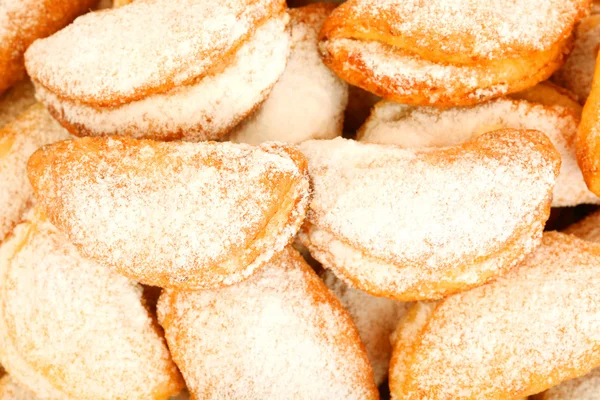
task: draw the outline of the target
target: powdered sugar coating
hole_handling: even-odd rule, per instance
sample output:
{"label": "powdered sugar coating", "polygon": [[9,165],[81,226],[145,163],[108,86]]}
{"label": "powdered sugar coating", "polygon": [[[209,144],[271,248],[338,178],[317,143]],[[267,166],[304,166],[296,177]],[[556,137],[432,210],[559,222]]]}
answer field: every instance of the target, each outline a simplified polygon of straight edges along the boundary
{"label": "powdered sugar coating", "polygon": [[350,315],[359,332],[361,339],[365,346],[371,364],[376,385],[379,386],[386,380],[392,348],[390,341],[390,337],[398,322],[406,312],[407,303],[400,302],[380,297],[372,296],[362,291],[350,287],[340,280],[330,271],[324,271],[322,278],[326,285],[337,297]]}
{"label": "powdered sugar coating", "polygon": [[34,90],[33,86],[30,81],[25,80],[18,83],[0,97],[0,129],[15,119],[29,107],[35,103]]}
{"label": "powdered sugar coating", "polygon": [[0,381],[0,400],[39,400],[34,394],[14,380],[10,375],[4,375]]}
{"label": "powdered sugar coating", "polygon": [[[156,323],[147,310],[143,299],[141,286],[107,269],[81,257],[73,245],[37,211],[32,212],[0,249],[1,306],[0,311],[0,359],[8,372],[42,398],[56,398],[55,391],[66,394],[57,398],[91,399],[142,398],[164,399],[179,392],[183,384],[163,339],[156,329]],[[11,349],[19,355],[15,358],[4,349]],[[47,382],[42,386],[38,386],[40,376]],[[52,387],[52,392],[47,391],[48,386]]]}
{"label": "powdered sugar coating", "polygon": [[565,63],[553,76],[553,80],[562,86],[570,90],[577,95],[582,105],[590,94],[598,50],[600,46],[600,16],[592,16],[583,20],[576,28],[574,46]]}
{"label": "powdered sugar coating", "polygon": [[[477,0],[350,0],[341,6],[337,14],[345,14],[349,24],[357,32],[353,35],[378,35],[396,37],[418,52],[435,53],[450,57],[459,57],[473,61],[520,57],[524,52],[547,51],[558,42],[568,36],[577,20],[588,13],[591,1],[587,0],[550,0],[541,2],[533,0],[497,0],[483,4]],[[340,27],[338,31],[334,30],[330,35],[345,36],[348,31]]]}
{"label": "powdered sugar coating", "polygon": [[36,85],[36,95],[71,132],[79,136],[99,136],[120,135],[138,138],[149,138],[161,140],[182,138],[189,141],[212,140],[222,136],[262,102],[285,69],[289,48],[289,36],[286,30],[288,16],[284,13],[264,23],[236,52],[229,63],[222,69],[187,86],[180,86],[163,93],[153,95],[115,107],[95,107],[76,101],[69,101],[40,85]]}
{"label": "powdered sugar coating", "polygon": [[534,394],[567,379],[583,375],[600,362],[597,351],[600,341],[600,295],[597,290],[599,284],[600,246],[566,235],[553,232],[545,234],[543,243],[522,265],[492,283],[447,298],[438,305],[414,345],[408,368],[403,376],[403,381],[396,385],[394,371],[391,375],[392,399],[475,398],[510,398]]}
{"label": "powdered sugar coating", "polygon": [[84,138],[44,148],[29,160],[29,174],[38,199],[51,219],[85,255],[146,284],[164,287],[208,288],[235,283],[247,278],[292,239],[303,219],[308,200],[308,180],[302,155],[295,148],[271,143],[256,147],[240,144],[204,142],[199,143],[139,141],[125,138]]}
{"label": "powdered sugar coating", "polygon": [[0,243],[19,221],[27,209],[33,204],[33,190],[27,177],[27,162],[30,156],[43,145],[70,138],[68,134],[48,113],[40,103],[29,108],[17,118],[0,130]]}
{"label": "powdered sugar coating", "polygon": [[308,217],[309,221],[382,260],[399,263],[414,262],[426,269],[438,269],[462,259],[481,257],[492,248],[498,249],[517,231],[533,223],[537,209],[548,201],[555,177],[556,159],[538,150],[530,139],[539,140],[540,134],[528,137],[515,131],[506,130],[499,133],[487,134],[472,142],[468,151],[450,149],[415,151],[392,146],[364,144],[342,139],[327,141],[309,141],[300,145],[300,149],[307,157],[314,190],[314,195]]}
{"label": "powdered sugar coating", "polygon": [[217,290],[190,292],[165,291],[159,302],[159,317],[175,360],[183,374],[194,398],[211,399],[235,398],[240,400],[280,398],[285,399],[377,399],[378,394],[372,378],[366,354],[350,318],[339,303],[310,268],[293,249],[288,248],[251,279],[237,285]]}
{"label": "powdered sugar coating", "polygon": [[580,118],[573,112],[561,107],[544,106],[523,100],[512,100],[503,98],[469,107],[442,109],[430,107],[414,107],[398,104],[388,101],[382,101],[373,108],[371,115],[359,133],[360,140],[365,142],[400,145],[402,147],[414,149],[433,147],[453,146],[472,139],[485,132],[501,128],[532,129],[540,131],[548,136],[561,155],[561,172],[557,179],[553,194],[553,207],[573,206],[584,203],[596,204],[600,202],[600,198],[588,190],[578,165],[576,157],[575,139]]}
{"label": "powdered sugar coating", "polygon": [[125,7],[92,13],[78,19],[70,26],[49,38],[35,42],[26,53],[26,67],[32,79],[54,93],[64,98],[97,105],[117,105],[141,98],[153,93],[160,93],[203,77],[212,69],[219,69],[220,62],[251,34],[260,23],[275,13],[281,12],[285,6],[284,0],[184,0],[180,1],[160,0],[138,0]]}
{"label": "powdered sugar coating", "polygon": [[341,135],[343,122],[344,110],[348,101],[348,85],[323,64],[318,49],[318,33],[324,21],[334,7],[321,4],[290,10],[291,21],[290,25],[292,42],[291,53],[285,71],[270,93],[268,98],[254,114],[245,120],[230,134],[229,141],[256,144],[271,140],[275,140],[291,143],[297,143],[311,139],[329,139]]}

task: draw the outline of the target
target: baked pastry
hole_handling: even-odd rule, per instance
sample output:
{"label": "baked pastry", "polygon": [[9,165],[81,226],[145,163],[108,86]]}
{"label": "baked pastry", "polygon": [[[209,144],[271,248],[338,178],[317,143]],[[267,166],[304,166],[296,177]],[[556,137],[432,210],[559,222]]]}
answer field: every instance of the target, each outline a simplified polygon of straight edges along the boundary
{"label": "baked pastry", "polygon": [[522,90],[548,78],[562,63],[571,46],[571,32],[575,23],[589,12],[590,0],[569,0],[531,1],[498,0],[483,6],[481,2],[470,0],[432,0],[424,2],[420,0],[350,0],[338,7],[326,22],[321,33],[321,46],[324,62],[344,80],[390,100],[413,105],[457,106],[473,104]]}
{"label": "baked pastry", "polygon": [[585,103],[578,131],[577,142],[577,154],[578,162],[589,190],[593,192],[597,195],[600,195],[600,62],[595,67],[594,79],[589,97]]}
{"label": "baked pastry", "polygon": [[571,235],[552,232],[545,234],[542,245],[518,267],[489,284],[447,298],[437,303],[425,303],[416,306],[399,325],[395,334],[395,345],[390,367],[390,388],[393,399],[510,399],[535,394],[568,379],[583,375],[599,364],[600,294],[597,289],[600,284],[600,245],[581,240]]}
{"label": "baked pastry", "polygon": [[538,395],[532,397],[532,400],[597,400],[600,392],[600,368],[596,368],[584,376],[564,382]]}
{"label": "baked pastry", "polygon": [[598,51],[600,44],[600,16],[594,15],[582,20],[575,29],[575,39],[573,49],[566,60],[565,64],[553,75],[553,80],[559,84],[575,93],[583,105],[590,93]]}
{"label": "baked pastry", "polygon": [[381,297],[376,297],[349,286],[335,276],[331,271],[325,270],[321,276],[325,284],[336,296],[350,315],[359,333],[361,339],[366,349],[369,360],[373,369],[375,384],[379,387],[387,378],[392,348],[390,341],[390,336],[406,311],[409,304]]}
{"label": "baked pastry", "polygon": [[571,225],[564,230],[565,233],[571,234],[579,237],[585,240],[596,242],[600,243],[600,211],[596,211],[583,219]]}
{"label": "baked pastry", "polygon": [[72,133],[79,136],[123,135],[138,138],[150,138],[162,140],[179,139],[195,141],[219,138],[254,110],[265,98],[284,70],[289,51],[288,17],[284,0],[140,0],[125,7],[88,14],[53,36],[35,43],[25,54],[27,70],[36,86],[37,96],[49,109],[53,116]]}
{"label": "baked pastry", "polygon": [[251,400],[274,399],[379,399],[366,353],[351,319],[338,301],[296,251],[288,247],[258,273],[246,281],[230,287],[203,291],[188,291],[164,290],[159,301],[158,314],[173,358],[185,379],[192,397],[198,399],[230,399]]}
{"label": "baked pastry", "polygon": [[[40,103],[32,106],[10,123],[0,129],[0,243],[19,221],[27,209],[33,204],[33,190],[27,178],[27,162],[31,154],[40,147],[46,144],[69,138],[69,134],[52,118]],[[21,104],[13,103],[15,109],[21,109]],[[0,121],[4,118],[0,117]]]}
{"label": "baked pastry", "polygon": [[34,95],[34,88],[30,81],[26,80],[23,80],[14,85],[13,87],[0,96],[0,129],[11,122],[27,109],[30,106],[36,103]]}
{"label": "baked pastry", "polygon": [[552,190],[560,165],[560,156],[546,136],[538,132],[506,129],[485,134],[476,139],[455,147],[417,151],[386,145],[368,144],[342,139],[303,142],[299,147],[308,160],[314,195],[299,239],[308,247],[312,256],[350,285],[374,295],[405,301],[436,298],[477,286],[509,270],[539,244],[544,224],[549,214]]}
{"label": "baked pastry", "polygon": [[514,99],[527,101],[553,107],[559,106],[570,110],[580,118],[583,109],[582,105],[578,102],[577,97],[574,93],[549,81],[544,81],[532,87],[519,92],[510,94],[509,97]]}
{"label": "baked pastry", "polygon": [[187,289],[205,289],[234,284],[246,279],[292,240],[304,219],[309,197],[309,183],[305,158],[295,147],[269,143],[256,147],[244,144],[206,142],[202,143],[162,142],[117,138],[82,138],[44,147],[30,158],[28,168],[29,177],[38,200],[52,222],[75,244],[82,254],[139,282],[154,286]]}
{"label": "baked pastry", "polygon": [[270,93],[268,98],[253,115],[246,119],[232,131],[229,140],[240,143],[259,144],[267,141],[274,140],[290,143],[298,143],[311,139],[331,139],[342,134],[345,107],[348,101],[348,85],[324,65],[318,51],[318,34],[324,21],[336,6],[322,3],[290,10],[291,52],[285,71]]}
{"label": "baked pastry", "polygon": [[0,380],[0,400],[38,400],[38,398],[30,391],[21,385],[17,382],[9,375],[4,375]]}
{"label": "baked pastry", "polygon": [[88,11],[99,0],[20,0],[16,1],[3,1],[0,5],[0,93],[25,77],[25,70],[23,56],[27,48],[37,39],[51,35],[68,24],[79,15]]}
{"label": "baked pastry", "polygon": [[379,102],[372,110],[370,117],[359,131],[358,136],[361,141],[374,143],[393,144],[412,149],[452,146],[474,138],[483,133],[501,128],[526,129],[538,130],[547,135],[561,155],[561,172],[557,178],[553,193],[552,207],[574,206],[582,203],[595,204],[600,203],[600,198],[588,190],[577,161],[576,140],[580,116],[573,111],[562,106],[544,105],[526,100],[516,100],[508,98],[500,98],[473,106],[442,109],[431,107],[414,107],[386,101]]}
{"label": "baked pastry", "polygon": [[76,248],[46,220],[40,210],[32,210],[0,248],[0,359],[9,374],[41,398],[64,399],[166,399],[183,389],[183,382],[173,362],[156,322],[146,308],[139,285],[79,255]]}

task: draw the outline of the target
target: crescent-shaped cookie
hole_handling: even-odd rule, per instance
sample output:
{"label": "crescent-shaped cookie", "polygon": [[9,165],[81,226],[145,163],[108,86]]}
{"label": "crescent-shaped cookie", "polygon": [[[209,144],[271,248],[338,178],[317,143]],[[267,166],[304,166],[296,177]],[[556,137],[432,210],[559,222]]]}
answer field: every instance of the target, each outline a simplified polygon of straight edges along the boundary
{"label": "crescent-shaped cookie", "polygon": [[[27,209],[33,204],[33,190],[27,177],[27,162],[31,154],[43,145],[70,138],[69,134],[52,118],[40,103],[32,106],[10,123],[0,129],[0,243],[20,220]],[[16,109],[21,109],[21,104],[12,103]],[[27,103],[24,99],[22,102]]]}
{"label": "crescent-shaped cookie", "polygon": [[591,90],[598,49],[600,45],[600,15],[593,15],[582,20],[577,26],[574,33],[575,39],[573,49],[566,60],[563,66],[553,75],[552,79],[560,85],[570,90],[577,95],[581,103],[584,104]]}
{"label": "crescent-shaped cookie", "polygon": [[544,224],[549,214],[552,189],[560,167],[560,156],[546,136],[538,132],[506,129],[485,134],[476,139],[455,147],[420,150],[403,149],[397,146],[369,144],[342,139],[303,142],[299,147],[308,160],[313,189],[313,197],[300,238],[309,249],[312,256],[349,284],[368,293],[404,301],[436,298],[477,286],[507,271],[539,244]]}
{"label": "crescent-shaped cookie", "polygon": [[309,185],[305,158],[295,147],[269,143],[256,147],[244,144],[204,142],[200,143],[162,142],[124,138],[82,138],[44,147],[32,155],[29,161],[28,172],[36,197],[50,219],[78,248],[82,254],[135,280],[151,286],[202,289],[234,284],[247,278],[292,240],[304,218],[308,202]]}
{"label": "crescent-shaped cookie", "polygon": [[51,35],[68,24],[79,15],[86,13],[98,0],[18,0],[16,1],[3,1],[0,5],[0,93],[25,77],[25,69],[23,56],[28,47],[37,39]]}
{"label": "crescent-shaped cookie", "polygon": [[291,52],[285,71],[270,93],[267,99],[254,114],[245,120],[233,130],[228,139],[240,143],[259,144],[266,141],[273,140],[289,143],[298,143],[311,139],[330,139],[341,135],[344,121],[344,113],[348,100],[348,85],[323,64],[318,49],[318,34],[326,18],[336,6],[332,4],[321,3],[290,10]]}
{"label": "crescent-shaped cookie", "polygon": [[142,0],[123,7],[88,14],[53,36],[35,43],[25,54],[27,70],[36,86],[37,96],[70,132],[79,136],[100,136],[117,135],[164,140],[181,139],[192,141],[215,139],[221,137],[255,109],[266,97],[284,70],[289,52],[289,35],[286,28],[289,19],[284,0]]}
{"label": "crescent-shaped cookie", "polygon": [[572,110],[562,106],[544,105],[526,100],[518,100],[507,98],[500,98],[473,106],[442,109],[431,107],[416,107],[398,104],[390,101],[383,101],[374,106],[370,116],[358,133],[360,140],[365,142],[391,144],[414,149],[433,147],[452,146],[474,138],[486,132],[501,128],[528,129],[538,130],[547,135],[561,155],[561,171],[554,186],[552,206],[557,207],[573,206],[586,203],[591,204],[600,204],[600,198],[588,190],[577,161],[576,140],[580,117]]}
{"label": "crescent-shaped cookie", "polygon": [[183,389],[183,382],[173,362],[155,319],[150,315],[142,296],[142,289],[139,285],[112,271],[82,257],[74,246],[48,222],[40,211],[31,212],[0,247],[0,361],[11,375],[39,397],[55,399],[145,399],[166,400]]}
{"label": "crescent-shaped cookie", "polygon": [[571,235],[552,232],[544,235],[543,244],[519,266],[504,276],[486,285],[447,298],[437,303],[424,303],[409,311],[405,320],[400,323],[395,334],[395,344],[390,369],[390,387],[393,399],[512,399],[537,393],[563,381],[583,375],[600,363],[600,292],[596,289],[600,283],[600,245],[581,240]]}
{"label": "crescent-shaped cookie", "polygon": [[363,400],[379,398],[367,357],[357,331],[341,304],[295,250],[288,247],[257,274],[246,281],[231,287],[193,292],[166,289],[159,300],[158,314],[174,360],[183,374],[193,399],[228,399],[251,400],[274,399],[348,399]]}
{"label": "crescent-shaped cookie", "polygon": [[0,380],[0,400],[39,400],[33,393],[17,382],[9,375],[4,375]]}
{"label": "crescent-shaped cookie", "polygon": [[375,384],[379,387],[387,378],[392,349],[390,337],[406,310],[409,304],[381,297],[373,296],[347,285],[335,276],[331,271],[325,270],[321,276],[324,282],[340,301],[351,317],[365,346],[369,360],[373,369]]}
{"label": "crescent-shaped cookie", "polygon": [[571,46],[571,32],[576,22],[589,13],[590,0],[553,0],[541,2],[533,0],[498,0],[486,3],[470,0],[458,0],[450,2],[443,0],[350,0],[338,7],[327,20],[322,31],[321,49],[325,63],[343,79],[385,98],[405,104],[447,106],[468,105],[528,88],[546,79],[560,67]]}

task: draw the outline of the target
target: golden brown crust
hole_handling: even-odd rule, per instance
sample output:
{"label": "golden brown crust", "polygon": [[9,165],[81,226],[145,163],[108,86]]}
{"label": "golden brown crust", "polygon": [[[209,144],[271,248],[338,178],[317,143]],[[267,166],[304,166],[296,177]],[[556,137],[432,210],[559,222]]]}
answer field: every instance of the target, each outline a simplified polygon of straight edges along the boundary
{"label": "golden brown crust", "polygon": [[[257,147],[227,143],[168,143],[120,138],[109,139],[84,138],[44,147],[29,159],[29,176],[40,204],[44,206],[50,219],[89,257],[145,284],[164,287],[207,288],[229,285],[246,279],[292,239],[304,217],[308,200],[308,180],[306,162],[301,153],[291,146],[268,144]],[[103,215],[109,219],[107,229],[99,227],[97,219]],[[172,219],[173,206],[182,218]]]}
{"label": "golden brown crust", "polygon": [[[600,363],[596,330],[598,319],[595,311],[600,299],[595,293],[600,246],[563,234],[553,232],[545,234],[543,245],[521,265],[503,278],[468,292],[446,298],[418,318],[409,311],[408,318],[399,326],[395,334],[396,342],[391,364],[390,385],[393,399],[420,399],[425,397],[439,399],[517,398],[537,393],[568,379],[583,375]],[[548,317],[548,307],[552,307],[552,317]]]}
{"label": "golden brown crust", "polygon": [[206,291],[189,292],[165,290],[159,301],[159,321],[164,328],[172,355],[185,378],[192,396],[197,399],[214,398],[228,398],[255,400],[270,398],[327,399],[377,399],[378,395],[364,347],[350,317],[335,297],[295,250],[289,246],[260,272],[248,280],[232,287]]}
{"label": "golden brown crust", "polygon": [[582,118],[581,122],[579,126],[577,141],[577,152],[578,162],[589,190],[600,196],[600,63],[596,64],[592,89],[583,109]]}
{"label": "golden brown crust", "polygon": [[36,39],[47,37],[65,26],[78,16],[84,13],[94,6],[97,0],[43,0],[41,1],[24,1],[11,3],[22,3],[16,9],[12,9],[7,5],[0,5],[0,14],[5,13],[5,19],[1,18],[0,27],[0,93],[24,77],[26,73],[24,63],[23,56],[26,50]]}
{"label": "golden brown crust", "polygon": [[572,111],[580,119],[583,108],[577,100],[577,97],[570,91],[549,81],[543,81],[535,86],[516,93],[512,93],[509,97],[516,99],[528,100],[527,101],[553,107],[556,106],[560,106]]}

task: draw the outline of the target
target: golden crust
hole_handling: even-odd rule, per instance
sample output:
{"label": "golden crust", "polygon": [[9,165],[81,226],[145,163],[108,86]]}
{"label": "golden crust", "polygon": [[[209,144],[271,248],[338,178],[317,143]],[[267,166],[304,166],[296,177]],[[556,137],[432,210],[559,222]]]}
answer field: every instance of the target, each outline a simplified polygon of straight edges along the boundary
{"label": "golden crust", "polygon": [[582,115],[582,119],[578,129],[577,146],[577,152],[578,162],[588,187],[595,194],[600,196],[600,63],[597,63],[595,69],[591,92],[585,104]]}
{"label": "golden crust", "polygon": [[[517,268],[505,276],[487,285],[447,298],[436,304],[418,305],[399,326],[395,334],[396,342],[390,368],[390,386],[393,399],[469,399],[492,398],[513,399],[537,393],[563,381],[583,375],[600,363],[599,346],[596,327],[599,322],[597,310],[600,299],[596,292],[600,251],[599,245],[583,241],[569,235],[553,232],[545,234],[542,246]],[[552,317],[547,317],[550,306]]]}
{"label": "golden crust", "polygon": [[350,317],[335,297],[295,250],[289,246],[260,272],[245,282],[226,288],[198,292],[164,290],[159,301],[158,312],[173,358],[182,372],[193,398],[228,398],[255,400],[271,398],[324,399],[378,399],[378,394],[364,347]]}
{"label": "golden crust", "polygon": [[[43,0],[41,1],[23,1],[6,3],[0,6],[0,93],[24,77],[26,73],[24,63],[23,56],[27,48],[38,38],[43,38],[52,34],[65,26],[78,16],[87,12],[98,0]],[[11,6],[18,3],[18,7]]]}
{"label": "golden crust", "polygon": [[[562,64],[565,54],[569,52],[572,45],[571,31],[575,23],[588,12],[590,2],[586,0],[565,2],[544,3],[544,10],[536,10],[542,15],[546,12],[553,23],[540,19],[519,22],[519,17],[509,18],[504,13],[531,15],[514,7],[535,7],[537,3],[524,1],[517,4],[497,2],[486,8],[472,2],[459,2],[453,8],[441,1],[433,1],[424,6],[413,1],[393,1],[379,2],[368,0],[350,0],[337,8],[326,22],[321,32],[323,61],[346,81],[385,98],[402,103],[416,105],[431,105],[443,107],[474,104],[481,101],[528,88],[550,77]],[[517,28],[523,31],[523,26],[529,26],[520,36],[507,32]]]}
{"label": "golden crust", "polygon": [[[343,140],[306,142],[300,145],[308,160],[313,186],[313,201],[300,237],[315,258],[349,284],[369,293],[404,301],[436,298],[480,285],[510,269],[538,245],[544,224],[549,214],[552,188],[560,167],[560,156],[545,135],[534,131],[519,131],[506,129],[485,134],[460,146],[416,151],[391,146],[366,144]],[[457,209],[474,220],[456,227],[451,216]],[[523,198],[512,197],[508,205],[499,194],[504,192],[519,193]],[[474,172],[481,173],[489,168],[494,170],[483,178],[474,178]],[[489,214],[477,216],[485,207],[492,207]],[[458,192],[464,197],[455,196],[456,187],[467,188]],[[498,225],[488,225],[491,214]],[[518,172],[518,177],[502,176]],[[499,188],[511,181],[510,188]],[[524,185],[520,189],[512,185]]]}
{"label": "golden crust", "polygon": [[56,398],[56,393],[65,393],[58,398],[88,399],[143,398],[158,400],[165,400],[183,389],[183,382],[176,367],[171,360],[166,344],[155,319],[144,304],[141,287],[125,278],[80,256],[75,247],[50,224],[38,209],[29,214],[0,249],[0,359],[12,376],[41,398]]}
{"label": "golden crust", "polygon": [[[61,98],[98,107],[113,107],[142,99],[154,94],[161,94],[178,87],[193,85],[206,76],[219,71],[223,66],[265,21],[284,12],[286,8],[285,0],[251,0],[219,2],[214,0],[206,3],[207,19],[213,14],[225,18],[235,17],[239,23],[243,22],[249,27],[243,34],[233,29],[229,19],[215,22],[225,24],[226,29],[221,30],[186,18],[201,17],[203,9],[192,3],[149,0],[141,2],[134,2],[128,6],[86,15],[67,28],[49,38],[38,41],[25,54],[27,70],[33,81]],[[165,39],[158,42],[150,35],[139,35],[143,24],[155,23],[154,29]],[[180,42],[191,36],[198,40],[189,43],[190,47],[180,46]],[[108,58],[115,64],[112,68],[104,63],[97,62]],[[115,46],[114,36],[120,37],[122,46]],[[156,57],[157,48],[162,49],[163,57]],[[178,16],[170,19],[159,18],[163,15]],[[73,60],[73,64],[65,64],[64,60]],[[190,24],[184,27],[169,24]]]}
{"label": "golden crust", "polygon": [[570,91],[549,81],[544,81],[535,86],[516,93],[512,93],[509,97],[519,100],[525,100],[531,102],[553,107],[559,106],[570,110],[579,118],[581,118],[583,108],[579,103],[576,96]]}
{"label": "golden crust", "polygon": [[[233,284],[246,279],[292,239],[304,218],[308,201],[308,180],[306,162],[301,153],[291,146],[267,144],[257,147],[239,144],[206,142],[194,144],[171,142],[167,143],[121,138],[108,139],[84,138],[44,147],[29,159],[29,176],[38,200],[54,223],[63,230],[83,254],[145,284],[162,287],[195,288],[210,288]],[[180,218],[173,218],[174,206]],[[107,218],[103,224],[97,219]]]}

